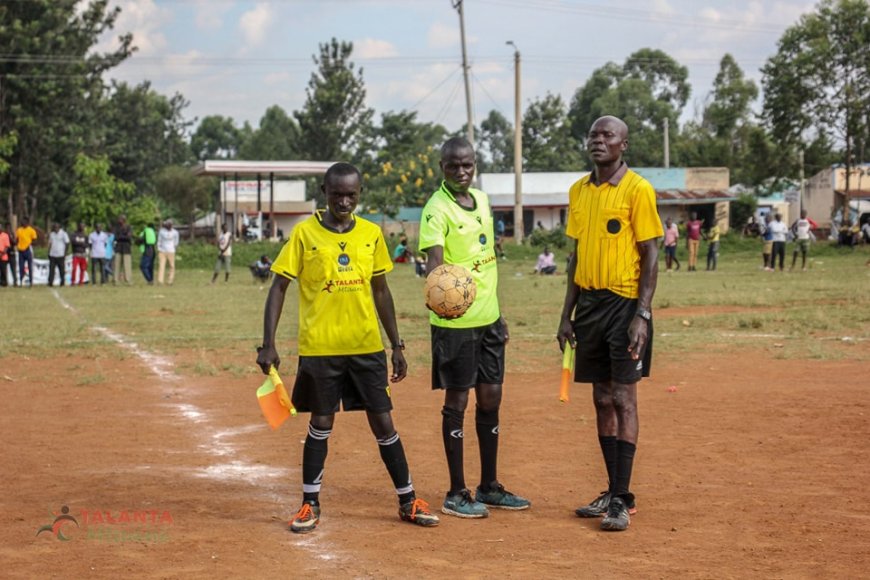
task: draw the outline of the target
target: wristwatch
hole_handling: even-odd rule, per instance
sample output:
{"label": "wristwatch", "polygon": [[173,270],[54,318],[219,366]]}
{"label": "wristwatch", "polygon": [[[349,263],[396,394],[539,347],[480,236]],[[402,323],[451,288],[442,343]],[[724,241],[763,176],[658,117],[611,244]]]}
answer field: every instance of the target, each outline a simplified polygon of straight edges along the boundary
{"label": "wristwatch", "polygon": [[401,339],[397,342],[399,343],[391,344],[391,349],[396,350],[396,349],[405,350],[405,345],[404,341]]}
{"label": "wristwatch", "polygon": [[635,315],[642,318],[647,321],[651,321],[652,314],[651,311],[643,308],[638,308],[636,311]]}

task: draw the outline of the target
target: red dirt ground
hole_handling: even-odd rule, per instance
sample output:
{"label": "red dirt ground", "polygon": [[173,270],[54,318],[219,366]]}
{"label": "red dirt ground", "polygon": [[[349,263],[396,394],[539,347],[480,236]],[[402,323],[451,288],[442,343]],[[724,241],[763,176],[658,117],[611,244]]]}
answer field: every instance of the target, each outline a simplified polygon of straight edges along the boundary
{"label": "red dirt ground", "polygon": [[[641,433],[633,485],[640,511],[625,534],[603,534],[597,520],[576,519],[572,509],[594,497],[605,484],[587,387],[574,384],[569,405],[558,403],[558,368],[508,377],[502,416],[500,478],[512,490],[532,498],[533,508],[525,512],[495,512],[488,520],[466,521],[444,516],[438,529],[420,529],[397,520],[394,495],[362,414],[340,414],[332,437],[322,499],[324,518],[315,533],[299,537],[285,530],[285,521],[299,506],[301,453],[307,420],[301,416],[270,433],[258,411],[252,381],[226,377],[160,381],[134,358],[99,360],[106,384],[76,386],[76,380],[92,362],[64,357],[44,362],[9,356],[1,360],[0,389],[4,403],[0,465],[2,476],[0,556],[3,577],[156,577],[438,578],[701,577],[707,578],[862,577],[870,560],[870,466],[865,462],[870,431],[866,362],[773,360],[770,353],[759,350],[660,358],[640,390]],[[447,481],[440,436],[440,395],[429,390],[424,369],[418,367],[407,381],[394,388],[396,422],[408,453],[418,494],[438,509]],[[35,535],[65,504],[80,524],[62,523],[66,543],[48,531]],[[468,484],[474,485],[478,472],[472,412],[466,417]],[[158,522],[107,524],[138,512],[155,512]],[[93,511],[103,512],[103,523],[93,521]],[[152,535],[130,539],[135,531]]]}

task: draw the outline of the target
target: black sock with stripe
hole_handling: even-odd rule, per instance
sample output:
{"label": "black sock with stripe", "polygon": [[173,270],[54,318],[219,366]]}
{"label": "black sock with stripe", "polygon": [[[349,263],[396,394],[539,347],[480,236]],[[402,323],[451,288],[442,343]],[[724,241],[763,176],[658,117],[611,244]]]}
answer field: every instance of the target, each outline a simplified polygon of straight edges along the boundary
{"label": "black sock with stripe", "polygon": [[305,441],[303,453],[303,501],[312,501],[318,504],[325,463],[328,452],[328,439],[331,434],[331,429],[318,429],[309,423],[309,431]]}
{"label": "black sock with stripe", "polygon": [[398,434],[394,432],[391,436],[377,439],[380,455],[394,485],[400,505],[416,499],[403,446]]}

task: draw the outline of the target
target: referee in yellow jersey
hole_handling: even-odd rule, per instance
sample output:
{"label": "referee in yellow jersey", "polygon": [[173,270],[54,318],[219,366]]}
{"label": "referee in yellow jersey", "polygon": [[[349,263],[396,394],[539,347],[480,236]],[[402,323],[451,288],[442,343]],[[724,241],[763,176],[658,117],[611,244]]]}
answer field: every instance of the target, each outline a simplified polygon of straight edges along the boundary
{"label": "referee in yellow jersey", "polygon": [[657,212],[655,191],[647,181],[628,168],[622,157],[628,146],[628,127],[621,119],[606,115],[594,122],[587,136],[586,147],[595,167],[591,174],[578,181],[570,189],[567,235],[575,240],[575,251],[568,267],[568,283],[557,337],[562,350],[568,342],[576,346],[575,382],[592,383],[599,438],[610,486],[589,504],[575,510],[579,517],[603,517],[601,530],[620,531],[628,528],[631,514],[636,512],[635,499],[629,488],[638,434],[637,384],[641,377],[649,376],[653,336],[651,306],[657,279],[657,238],[663,236],[663,229]]}
{"label": "referee in yellow jersey", "polygon": [[[302,533],[312,532],[319,522],[321,513],[319,497],[328,447],[335,417],[341,404],[345,411],[364,409],[371,429],[398,496],[400,519],[422,526],[436,526],[440,520],[428,510],[426,502],[416,498],[404,450],[391,418],[392,403],[388,384],[403,380],[407,372],[403,343],[398,332],[393,300],[385,275],[393,267],[380,227],[353,215],[361,194],[361,177],[357,168],[347,163],[336,163],[327,170],[322,187],[328,206],[296,226],[271,268],[276,275],[265,305],[263,346],[258,349],[257,363],[265,374],[280,363],[275,344],[276,331],[289,282],[297,280],[299,288],[298,368],[291,401],[298,411],[312,413],[302,458],[303,504],[290,523],[291,532]],[[379,318],[391,343],[393,373],[389,380],[386,356],[378,324]]]}

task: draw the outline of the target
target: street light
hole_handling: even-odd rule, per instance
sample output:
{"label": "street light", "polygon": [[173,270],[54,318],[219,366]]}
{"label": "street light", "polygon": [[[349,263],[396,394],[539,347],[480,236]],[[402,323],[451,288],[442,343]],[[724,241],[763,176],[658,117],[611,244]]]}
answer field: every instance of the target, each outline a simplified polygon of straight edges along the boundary
{"label": "street light", "polygon": [[522,175],[523,170],[522,163],[522,126],[521,103],[521,59],[519,50],[515,43],[509,40],[505,44],[514,47],[515,87],[515,120],[514,153],[515,193],[514,216],[514,237],[517,244],[522,244],[524,235],[523,218]]}

